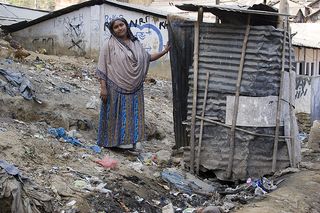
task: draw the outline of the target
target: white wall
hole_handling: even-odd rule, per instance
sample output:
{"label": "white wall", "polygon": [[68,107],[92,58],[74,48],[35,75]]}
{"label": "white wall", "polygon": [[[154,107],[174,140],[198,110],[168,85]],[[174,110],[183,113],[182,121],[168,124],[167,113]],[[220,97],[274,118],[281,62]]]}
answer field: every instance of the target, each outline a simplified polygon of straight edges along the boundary
{"label": "white wall", "polygon": [[302,112],[311,114],[311,118],[314,120],[316,119],[320,119],[320,110],[319,106],[320,94],[320,76],[297,76],[296,81],[295,106],[295,110],[297,113]]}
{"label": "white wall", "polygon": [[[150,15],[123,9],[105,4],[84,8],[37,24],[13,33],[14,38],[23,44],[26,48],[34,51],[43,48],[47,50],[48,54],[67,55],[76,55],[97,58],[104,41],[111,35],[107,27],[107,23],[114,17],[124,17],[131,25],[131,29],[142,43],[146,50],[150,53],[161,51],[168,40],[168,36],[166,26],[166,19],[157,17]],[[150,67],[151,71],[169,72],[169,58],[167,54],[166,56],[156,62],[152,63]]]}
{"label": "white wall", "polygon": [[311,77],[305,76],[297,76],[296,80],[296,84],[295,103],[295,109],[296,113],[302,112],[307,113],[311,113]]}

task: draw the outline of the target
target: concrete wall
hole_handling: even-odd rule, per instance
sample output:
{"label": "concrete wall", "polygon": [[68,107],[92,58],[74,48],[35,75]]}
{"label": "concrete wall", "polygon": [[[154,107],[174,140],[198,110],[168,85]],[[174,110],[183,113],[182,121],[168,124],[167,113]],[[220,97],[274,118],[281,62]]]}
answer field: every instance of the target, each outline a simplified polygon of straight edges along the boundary
{"label": "concrete wall", "polygon": [[311,116],[312,120],[317,119],[319,119],[320,115],[320,109],[319,105],[320,95],[320,76],[312,76],[314,77],[306,76],[297,76],[296,81],[295,105],[295,109],[296,113],[306,113],[311,114]]}
{"label": "concrete wall", "polygon": [[[88,7],[59,16],[59,17],[50,19],[16,32],[13,35],[15,39],[22,43],[25,48],[35,51],[41,48],[45,48],[49,54],[62,55],[72,55],[89,57],[94,58],[98,58],[100,48],[104,42],[110,35],[107,25],[112,18],[119,17],[123,17],[127,19],[131,26],[133,33],[137,36],[144,46],[146,50],[150,53],[161,51],[168,40],[166,19],[157,17],[150,15],[123,9],[105,4]],[[170,76],[169,59],[167,55],[157,61],[150,64],[150,72],[157,72],[161,76]]]}

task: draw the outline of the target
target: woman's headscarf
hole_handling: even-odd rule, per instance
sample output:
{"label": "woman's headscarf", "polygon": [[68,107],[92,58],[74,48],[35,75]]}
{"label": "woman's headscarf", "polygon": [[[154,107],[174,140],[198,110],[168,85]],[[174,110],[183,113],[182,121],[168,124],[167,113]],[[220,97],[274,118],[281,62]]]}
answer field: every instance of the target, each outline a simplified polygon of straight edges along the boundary
{"label": "woman's headscarf", "polygon": [[[142,45],[138,40],[133,34],[130,29],[127,21],[123,18],[116,18],[109,23],[108,27],[112,35],[106,42],[102,48],[100,53],[98,65],[97,74],[100,79],[109,80],[115,84],[119,87],[126,91],[126,93],[130,93],[135,91],[142,86],[145,77],[147,73],[150,61],[150,54],[146,52]],[[113,30],[114,21],[121,20],[127,27],[128,37],[131,41],[130,45],[128,45],[118,38]]]}
{"label": "woman's headscarf", "polygon": [[120,17],[118,18],[116,18],[112,19],[108,25],[108,27],[110,31],[111,34],[117,38],[117,37],[113,29],[113,26],[116,21],[122,21],[125,25],[127,29],[127,35],[130,40],[134,42],[134,41],[138,40],[137,37],[134,36],[129,26],[128,22],[124,18]]}

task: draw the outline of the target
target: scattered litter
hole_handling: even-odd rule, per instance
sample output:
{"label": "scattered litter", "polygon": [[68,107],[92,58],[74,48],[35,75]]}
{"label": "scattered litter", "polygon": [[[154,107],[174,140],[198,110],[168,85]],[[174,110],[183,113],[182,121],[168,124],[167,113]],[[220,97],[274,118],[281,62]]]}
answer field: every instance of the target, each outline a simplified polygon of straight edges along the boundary
{"label": "scattered litter", "polygon": [[297,135],[297,139],[302,142],[303,141],[309,136],[304,132],[302,132]]}
{"label": "scattered litter", "polygon": [[13,165],[8,163],[8,162],[4,160],[0,160],[0,167],[4,169],[9,175],[14,175],[12,176],[19,175],[20,175],[20,172],[18,168]]}
{"label": "scattered litter", "polygon": [[157,155],[149,152],[147,153],[140,153],[138,157],[138,158],[143,164],[147,165],[151,165],[156,164],[157,160]]}
{"label": "scattered litter", "polygon": [[58,89],[63,93],[70,93],[70,91],[71,91],[69,87],[65,85],[61,85],[63,86],[59,86]]}
{"label": "scattered litter", "polygon": [[280,177],[286,174],[299,172],[301,170],[297,168],[288,167],[290,168],[287,168],[283,170],[277,171],[274,175],[275,178]]}
{"label": "scattered litter", "polygon": [[26,212],[53,212],[52,197],[40,191],[41,189],[25,177],[23,183],[21,178],[15,178],[20,176],[20,172],[18,168],[8,163],[4,160],[0,160],[0,202],[5,201],[5,205],[1,205],[1,212],[17,212],[21,213]]}
{"label": "scattered litter", "polygon": [[102,160],[95,160],[95,162],[103,166],[103,167],[113,169],[117,167],[118,162],[114,159],[110,158],[109,156],[105,156]]}
{"label": "scattered litter", "polygon": [[75,187],[81,189],[85,188],[88,184],[84,181],[82,180],[76,180],[76,182],[75,180],[73,184],[74,186]]}
{"label": "scattered litter", "polygon": [[95,96],[91,96],[90,99],[86,105],[86,108],[89,109],[96,109],[98,105],[99,101],[99,99]]}
{"label": "scattered litter", "polygon": [[5,90],[9,95],[14,96],[18,94],[16,93],[20,93],[22,97],[23,97],[28,100],[32,100],[34,97],[34,91],[31,82],[27,79],[29,78],[24,77],[21,73],[15,72],[6,71],[6,70],[0,68],[0,75],[4,76],[10,84],[11,85],[5,85]]}
{"label": "scattered litter", "polygon": [[77,203],[75,202],[77,201],[74,200],[70,201],[70,202],[65,205],[69,207],[76,205],[75,204]]}
{"label": "scattered litter", "polygon": [[139,173],[143,173],[143,164],[140,162],[133,162],[129,164],[129,167],[133,169],[135,171]]}
{"label": "scattered litter", "polygon": [[174,209],[172,203],[169,203],[169,204],[163,207],[162,209],[162,213],[174,213]]}
{"label": "scattered litter", "polygon": [[216,191],[215,190],[215,188],[192,175],[187,173],[183,175],[183,172],[176,169],[165,169],[161,174],[163,180],[173,185],[179,190],[190,195],[195,191],[196,192],[202,192],[207,193]]}
{"label": "scattered litter", "polygon": [[0,132],[6,132],[7,130],[8,129],[2,128],[0,128]]}
{"label": "scattered litter", "polygon": [[194,208],[188,208],[186,209],[185,209],[181,212],[184,213],[193,213],[197,210]]}
{"label": "scattered litter", "polygon": [[50,128],[48,129],[48,133],[52,135],[60,141],[60,140],[64,140],[64,141],[72,144],[76,146],[81,146],[79,147],[87,148],[92,150],[96,153],[101,153],[101,149],[99,146],[95,145],[90,146],[86,146],[80,142],[77,138],[68,136],[64,128],[60,127],[61,128]]}

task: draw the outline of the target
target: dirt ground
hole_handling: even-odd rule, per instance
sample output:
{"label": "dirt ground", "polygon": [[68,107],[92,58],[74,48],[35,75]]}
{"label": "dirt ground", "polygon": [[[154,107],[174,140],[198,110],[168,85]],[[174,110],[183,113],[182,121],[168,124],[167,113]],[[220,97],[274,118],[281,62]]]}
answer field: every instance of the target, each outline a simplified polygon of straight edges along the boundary
{"label": "dirt ground", "polygon": [[[96,61],[84,58],[64,56],[50,56],[31,52],[29,56],[22,61],[0,58],[0,69],[23,73],[31,81],[36,99],[28,101],[19,95],[12,96],[5,91],[0,91],[0,158],[14,165],[35,184],[34,189],[39,190],[51,197],[51,210],[41,212],[163,212],[162,208],[171,202],[176,212],[182,212],[188,208],[197,208],[210,205],[221,206],[225,205],[226,197],[220,193],[206,194],[197,193],[190,196],[184,193],[177,193],[177,190],[161,178],[161,172],[167,168],[182,168],[181,157],[172,155],[172,148],[174,144],[172,109],[172,93],[171,82],[165,79],[161,79],[153,73],[148,76],[145,83],[145,92],[147,141],[141,142],[143,153],[154,155],[158,154],[158,161],[140,162],[138,153],[119,150],[104,149],[98,154],[87,148],[82,148],[55,138],[48,133],[48,129],[62,127],[68,131],[75,130],[75,135],[86,146],[95,145],[99,112],[99,84],[94,76]],[[320,154],[304,148],[303,159],[299,172],[292,173],[281,176],[283,180],[276,190],[261,197],[251,199],[248,203],[233,201],[233,208],[224,208],[225,212],[307,212],[320,212]],[[117,167],[113,169],[106,169],[96,163],[95,159],[102,159],[106,155],[117,161]],[[223,188],[230,187],[218,182],[213,178],[206,178],[206,182]],[[84,184],[97,187],[101,183],[103,187],[92,189],[84,188]],[[1,212],[11,212],[0,204]]]}

